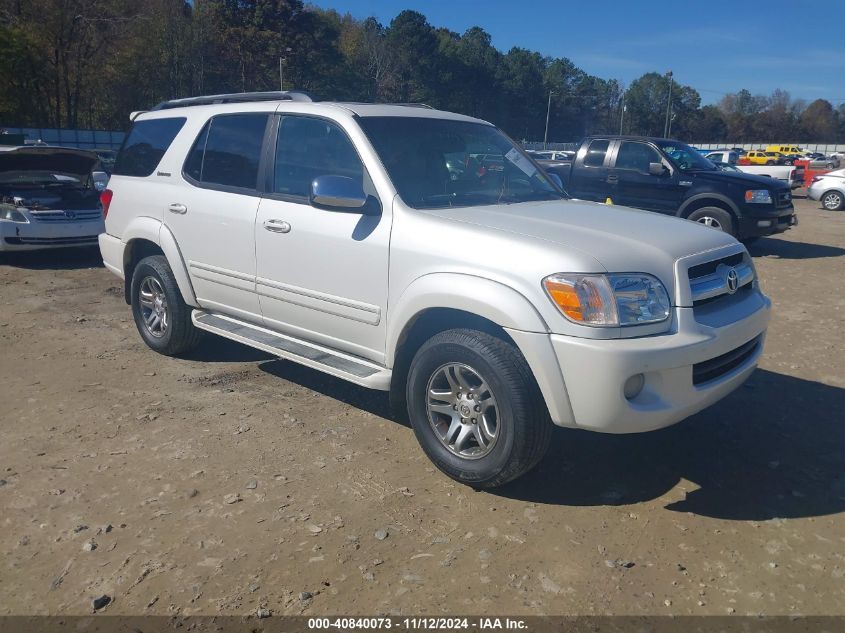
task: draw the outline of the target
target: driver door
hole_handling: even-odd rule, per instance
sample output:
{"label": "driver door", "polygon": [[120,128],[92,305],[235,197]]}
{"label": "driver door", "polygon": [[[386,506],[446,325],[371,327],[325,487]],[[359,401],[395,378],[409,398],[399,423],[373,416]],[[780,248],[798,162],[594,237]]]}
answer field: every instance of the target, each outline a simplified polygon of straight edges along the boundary
{"label": "driver door", "polygon": [[[265,324],[271,329],[369,359],[380,363],[384,361],[385,317],[387,302],[391,215],[389,207],[378,212],[378,199],[362,161],[345,131],[336,123],[325,119],[301,115],[283,114],[279,121],[269,192],[260,201],[255,229],[257,291]],[[312,206],[309,199],[311,184],[315,178],[326,175],[345,176],[359,182],[370,198],[366,210],[347,211],[329,210]]]}
{"label": "driver door", "polygon": [[621,141],[616,153],[614,165],[610,175],[616,175],[618,194],[614,200],[617,204],[670,214],[675,214],[681,203],[685,187],[680,185],[677,172],[666,171],[663,176],[650,174],[649,169],[650,163],[665,163],[660,154],[649,144],[637,141]]}

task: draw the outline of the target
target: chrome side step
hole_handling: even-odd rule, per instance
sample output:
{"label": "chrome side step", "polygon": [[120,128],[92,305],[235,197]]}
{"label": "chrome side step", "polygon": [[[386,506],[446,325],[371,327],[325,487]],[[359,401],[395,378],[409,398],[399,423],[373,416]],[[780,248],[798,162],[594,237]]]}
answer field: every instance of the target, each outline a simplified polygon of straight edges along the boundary
{"label": "chrome side step", "polygon": [[261,350],[282,358],[310,367],[366,387],[382,390],[390,390],[391,370],[366,360],[263,328],[231,317],[195,309],[192,313],[192,321],[198,328]]}

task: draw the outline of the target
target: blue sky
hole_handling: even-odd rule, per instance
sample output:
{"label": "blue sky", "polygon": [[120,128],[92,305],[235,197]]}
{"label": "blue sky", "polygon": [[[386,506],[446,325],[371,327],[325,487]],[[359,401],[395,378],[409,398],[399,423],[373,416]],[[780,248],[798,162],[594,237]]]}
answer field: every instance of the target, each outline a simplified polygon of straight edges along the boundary
{"label": "blue sky", "polygon": [[483,2],[458,0],[312,0],[316,5],[363,18],[373,16],[386,25],[401,9],[413,9],[425,14],[431,24],[461,33],[477,24],[492,35],[493,45],[504,52],[514,46],[536,50],[545,55],[570,58],[577,66],[594,75],[622,80],[626,85],[647,71],[673,71],[677,82],[697,88],[704,104],[716,102],[726,93],[746,88],[755,94],[768,94],[780,87],[798,99],[828,98],[836,106],[845,101],[845,0],[829,0],[810,4],[795,0],[645,0],[525,0],[487,0]]}

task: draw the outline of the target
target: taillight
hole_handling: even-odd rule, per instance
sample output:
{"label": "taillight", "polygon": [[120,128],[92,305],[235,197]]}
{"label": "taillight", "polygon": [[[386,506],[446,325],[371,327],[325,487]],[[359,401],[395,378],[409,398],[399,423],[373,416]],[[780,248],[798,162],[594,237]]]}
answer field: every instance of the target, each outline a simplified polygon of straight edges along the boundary
{"label": "taillight", "polygon": [[110,205],[113,198],[113,191],[109,189],[105,189],[100,195],[100,201],[102,206],[103,212],[103,218],[107,217]]}

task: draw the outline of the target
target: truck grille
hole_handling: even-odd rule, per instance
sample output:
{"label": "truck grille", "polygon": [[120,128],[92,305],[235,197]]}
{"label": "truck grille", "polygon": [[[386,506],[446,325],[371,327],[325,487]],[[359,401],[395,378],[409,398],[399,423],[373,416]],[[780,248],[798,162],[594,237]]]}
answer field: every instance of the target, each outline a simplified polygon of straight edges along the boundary
{"label": "truck grille", "polygon": [[727,353],[706,361],[693,365],[693,385],[698,386],[717,379],[729,373],[742,365],[758,351],[760,343],[759,336]]}
{"label": "truck grille", "polygon": [[792,199],[791,192],[788,191],[784,192],[776,192],[776,207],[780,209],[781,208],[786,208],[792,205]]}
{"label": "truck grille", "polygon": [[688,271],[693,307],[699,306],[739,292],[747,292],[753,287],[754,271],[750,263],[746,261],[744,253],[739,253],[693,266]]}
{"label": "truck grille", "polygon": [[60,210],[38,211],[30,211],[30,214],[35,221],[57,223],[70,222],[93,221],[102,219],[102,212],[98,209],[92,210]]}

